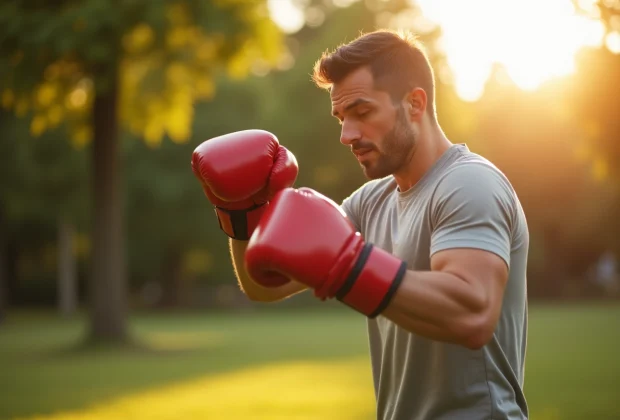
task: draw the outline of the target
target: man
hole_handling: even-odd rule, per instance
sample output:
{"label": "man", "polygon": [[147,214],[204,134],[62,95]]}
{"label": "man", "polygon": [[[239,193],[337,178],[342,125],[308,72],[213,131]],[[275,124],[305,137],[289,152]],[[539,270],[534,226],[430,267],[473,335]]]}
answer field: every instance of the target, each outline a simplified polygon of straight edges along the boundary
{"label": "man", "polygon": [[[518,199],[507,178],[487,160],[469,151],[465,144],[452,144],[440,129],[435,112],[433,71],[421,46],[411,35],[377,30],[323,55],[314,68],[314,82],[331,93],[332,113],[342,125],[340,142],[351,148],[369,181],[338,206],[315,190],[290,188],[297,174],[295,158],[268,133],[256,131],[240,132],[205,142],[195,152],[193,166],[217,209],[221,225],[231,238],[232,259],[243,291],[254,301],[276,302],[310,287],[319,299],[336,298],[367,317],[378,420],[460,419],[527,419],[528,409],[523,391],[527,322],[526,267],[529,239],[526,220]],[[243,144],[246,151],[243,160],[232,152]]]}

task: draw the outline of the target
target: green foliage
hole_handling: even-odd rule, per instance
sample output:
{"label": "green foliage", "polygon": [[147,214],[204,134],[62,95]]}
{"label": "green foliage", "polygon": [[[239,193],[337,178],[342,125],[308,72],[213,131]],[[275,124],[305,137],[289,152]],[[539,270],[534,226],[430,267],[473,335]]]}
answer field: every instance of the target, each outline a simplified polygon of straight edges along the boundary
{"label": "green foliage", "polygon": [[2,134],[0,138],[0,205],[3,209],[5,217],[0,228],[5,231],[0,239],[6,246],[6,254],[1,254],[8,273],[4,286],[9,292],[9,300],[12,304],[27,303],[47,303],[53,301],[56,292],[54,279],[57,272],[57,228],[61,220],[70,222],[77,231],[74,240],[74,252],[80,266],[88,254],[89,242],[85,234],[89,207],[89,183],[86,151],[76,149],[56,130],[45,133],[38,138],[29,138],[27,121],[19,119],[0,111]]}
{"label": "green foliage", "polygon": [[88,184],[87,157],[84,150],[77,150],[56,133],[52,132],[46,133],[39,138],[28,138],[28,128],[24,121],[5,116],[2,126],[2,135],[0,139],[0,195],[5,201],[7,216],[12,222],[21,222],[31,220],[54,224],[58,222],[58,217],[66,217],[83,223],[87,205]]}
{"label": "green foliage", "polygon": [[227,69],[231,75],[241,77],[247,74],[253,62],[260,60],[270,67],[275,65],[282,51],[279,29],[268,19],[265,2],[248,0],[239,1],[141,0],[118,2],[107,0],[60,1],[51,2],[6,1],[0,7],[0,88],[2,105],[23,117],[30,111],[33,115],[31,131],[36,136],[47,129],[57,127],[63,119],[69,123],[73,139],[78,144],[85,144],[92,136],[90,117],[94,94],[106,93],[119,76],[121,86],[120,117],[125,126],[151,143],[159,143],[165,134],[180,143],[189,137],[194,103],[199,100],[210,99],[214,92],[213,76],[221,68]]}
{"label": "green foliage", "polygon": [[[98,144],[114,145],[117,135],[115,122],[133,138],[143,138],[150,145],[158,145],[165,137],[181,144],[191,138],[195,103],[212,99],[215,92],[215,80],[223,70],[231,78],[244,78],[256,62],[267,69],[276,65],[283,50],[280,31],[269,18],[265,1],[245,0],[133,0],[121,2],[109,0],[61,0],[50,2],[18,1],[0,4],[0,100],[2,107],[29,121],[31,137],[40,137],[47,131],[55,141],[64,136],[56,128],[67,128],[73,143],[80,149],[92,139],[95,125],[98,131]],[[180,241],[183,233],[196,238],[189,222],[166,230],[160,221],[179,219],[180,204],[186,206],[185,222],[189,221],[190,209],[204,210],[195,203],[203,197],[189,169],[190,149],[186,147],[173,152],[177,159],[171,164],[166,147],[141,166],[146,150],[137,151],[129,143],[127,152],[131,169],[129,203],[137,217],[131,233],[139,236],[129,254],[141,256],[134,261],[150,261],[137,267],[145,277],[162,270],[160,257],[165,260],[169,254],[180,255],[180,262],[172,264],[171,272],[204,266],[189,248],[202,246],[204,242]],[[84,199],[86,191],[74,192],[73,187],[83,185],[84,176],[66,184],[69,154],[64,146],[41,141],[34,147],[20,138],[23,144],[11,152],[23,151],[28,164],[17,169],[18,159],[10,166],[22,183],[34,186],[20,190],[27,199],[19,200],[18,194],[7,194],[15,213],[26,219],[55,219],[66,212],[67,198],[75,193]],[[90,206],[95,212],[95,232],[112,233],[110,238],[93,238],[94,284],[101,285],[99,307],[108,308],[122,297],[106,298],[108,290],[124,290],[107,286],[122,283],[122,269],[100,275],[106,268],[120,266],[123,233],[120,219],[109,212],[96,212],[104,207],[108,210],[117,208],[116,177],[102,178],[107,174],[116,175],[115,156],[93,156],[101,169],[93,180],[98,187],[91,195],[107,204]],[[95,121],[92,108],[103,99],[107,106]],[[47,152],[42,155],[33,153],[44,144]],[[152,232],[157,226],[161,232],[154,242]],[[28,137],[23,134],[6,138]],[[44,207],[40,203],[55,204]]]}
{"label": "green foliage", "polygon": [[189,157],[197,144],[193,141],[179,145],[164,141],[159,148],[151,149],[137,139],[127,139],[125,153],[128,164],[126,171],[126,194],[129,264],[133,288],[139,288],[152,281],[161,284],[177,281],[189,287],[188,281],[195,283],[208,279],[210,284],[234,282],[226,238],[219,229],[215,215],[188,165]]}

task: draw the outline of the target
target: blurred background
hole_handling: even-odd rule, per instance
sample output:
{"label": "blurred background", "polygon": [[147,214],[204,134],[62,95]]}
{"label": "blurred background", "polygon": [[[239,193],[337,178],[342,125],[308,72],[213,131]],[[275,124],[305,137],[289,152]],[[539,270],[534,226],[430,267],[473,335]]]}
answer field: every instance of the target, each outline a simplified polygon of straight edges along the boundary
{"label": "blurred background", "polygon": [[309,73],[322,52],[376,28],[409,29],[424,41],[436,73],[439,122],[452,142],[465,143],[498,165],[512,181],[528,217],[531,239],[528,279],[530,322],[525,390],[533,419],[620,419],[620,266],[620,1],[614,0],[459,0],[83,0],[11,1],[0,6],[0,419],[373,419],[374,404],[364,318],[337,304],[317,302],[308,292],[274,305],[249,303],[236,284],[224,235],[189,165],[193,149],[207,138],[254,127],[271,131],[297,156],[301,171],[296,185],[313,187],[339,202],[365,181],[355,159],[339,142],[339,124],[330,115],[329,95],[313,86]]}

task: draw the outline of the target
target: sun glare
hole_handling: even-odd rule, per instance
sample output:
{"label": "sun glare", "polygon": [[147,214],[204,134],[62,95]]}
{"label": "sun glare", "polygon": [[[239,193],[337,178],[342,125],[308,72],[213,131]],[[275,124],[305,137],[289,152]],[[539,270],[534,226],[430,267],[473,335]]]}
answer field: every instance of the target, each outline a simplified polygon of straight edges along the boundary
{"label": "sun glare", "polygon": [[[570,0],[524,0],[517,2],[502,0],[417,0],[424,16],[442,27],[442,38],[440,43],[452,72],[457,92],[464,100],[475,100],[479,98],[494,64],[501,64],[515,84],[525,90],[533,90],[552,78],[572,74],[575,66],[575,55],[581,47],[600,45],[604,40],[604,27],[600,22],[577,15]],[[591,7],[591,3],[583,1],[582,5]]]}
{"label": "sun glare", "polygon": [[[408,0],[419,7],[425,19],[441,26],[442,34],[439,44],[446,56],[456,90],[463,100],[475,101],[481,96],[493,66],[497,64],[504,66],[507,76],[523,90],[534,90],[543,83],[556,77],[570,75],[575,69],[575,54],[584,46],[599,46],[605,43],[613,52],[620,52],[620,34],[614,32],[606,38],[603,24],[597,20],[578,15],[571,0],[522,0],[518,2],[503,0]],[[294,0],[269,0],[270,13],[275,22],[285,31],[291,33],[300,29],[304,23],[304,13]],[[577,4],[582,10],[595,16],[594,0],[578,0]],[[343,7],[360,0],[338,0],[337,4]],[[403,19],[395,19],[400,29],[407,24]]]}
{"label": "sun glare", "polygon": [[294,0],[268,0],[267,4],[271,19],[286,33],[294,33],[301,29],[305,23],[305,17],[301,8],[294,4]]}

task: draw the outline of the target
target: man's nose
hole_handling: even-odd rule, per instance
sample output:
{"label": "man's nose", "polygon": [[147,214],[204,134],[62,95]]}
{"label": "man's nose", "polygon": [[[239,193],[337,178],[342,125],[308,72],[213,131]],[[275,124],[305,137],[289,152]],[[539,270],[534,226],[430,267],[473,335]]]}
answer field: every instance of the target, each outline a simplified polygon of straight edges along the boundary
{"label": "man's nose", "polygon": [[341,131],[340,142],[344,145],[350,145],[357,140],[361,139],[361,133],[356,124],[347,121],[343,121]]}

